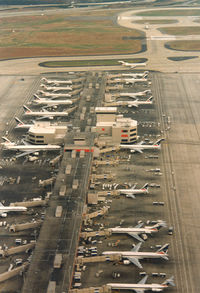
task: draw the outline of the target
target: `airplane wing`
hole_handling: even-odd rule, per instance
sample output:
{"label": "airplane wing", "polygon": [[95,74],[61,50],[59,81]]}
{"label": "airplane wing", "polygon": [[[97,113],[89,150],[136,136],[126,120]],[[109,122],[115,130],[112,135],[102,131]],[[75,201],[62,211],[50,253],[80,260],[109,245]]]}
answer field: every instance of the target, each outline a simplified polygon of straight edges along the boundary
{"label": "airplane wing", "polygon": [[15,158],[17,158],[25,156],[39,151],[40,150],[35,149],[37,150],[31,151],[27,151],[15,156]]}
{"label": "airplane wing", "polygon": [[138,105],[134,103],[130,103],[129,102],[128,107],[134,107],[138,108]]}
{"label": "airplane wing", "polygon": [[50,116],[46,117],[47,116],[43,116],[39,117],[35,120],[38,121],[45,119],[49,119],[49,120],[53,119],[54,116]]}
{"label": "airplane wing", "polygon": [[131,149],[130,151],[133,153],[137,152],[142,153],[143,153],[142,149],[136,148],[138,149]]}
{"label": "airplane wing", "polygon": [[126,258],[132,263],[139,268],[143,268],[141,264],[137,258],[129,257]]}
{"label": "airplane wing", "polygon": [[143,222],[138,224],[134,227],[136,228],[140,228],[145,224]]}
{"label": "airplane wing", "polygon": [[135,199],[135,198],[134,194],[126,194],[126,197],[131,197],[129,198]]}
{"label": "airplane wing", "polygon": [[141,246],[142,242],[139,243],[132,248],[131,251],[134,252],[138,252]]}
{"label": "airplane wing", "polygon": [[137,234],[132,233],[128,233],[130,236],[134,238],[140,242],[144,242],[144,240]]}
{"label": "airplane wing", "polygon": [[[147,274],[146,276],[139,281],[138,284],[145,284],[147,280],[148,276]],[[142,291],[138,291],[140,292],[144,292],[143,288],[142,290],[141,288]]]}

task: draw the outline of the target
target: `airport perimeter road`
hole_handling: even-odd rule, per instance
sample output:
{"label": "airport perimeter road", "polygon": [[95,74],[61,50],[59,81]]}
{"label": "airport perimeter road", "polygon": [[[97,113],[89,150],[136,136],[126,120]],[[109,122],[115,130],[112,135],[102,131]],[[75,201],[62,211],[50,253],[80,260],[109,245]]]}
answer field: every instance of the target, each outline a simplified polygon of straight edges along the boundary
{"label": "airport perimeter road", "polygon": [[199,244],[200,238],[199,228],[200,218],[200,203],[199,199],[200,193],[200,155],[200,119],[199,115],[200,111],[199,93],[200,89],[200,77],[196,74],[154,74],[152,80],[153,90],[158,108],[161,122],[164,130],[170,127],[172,128],[165,132],[166,140],[162,146],[162,154],[165,178],[163,183],[165,187],[166,200],[166,207],[169,211],[169,221],[174,227],[174,236],[173,252],[176,270],[175,275],[176,290],[180,293],[195,293],[200,292],[200,283],[199,281],[200,269],[199,265],[200,261]]}

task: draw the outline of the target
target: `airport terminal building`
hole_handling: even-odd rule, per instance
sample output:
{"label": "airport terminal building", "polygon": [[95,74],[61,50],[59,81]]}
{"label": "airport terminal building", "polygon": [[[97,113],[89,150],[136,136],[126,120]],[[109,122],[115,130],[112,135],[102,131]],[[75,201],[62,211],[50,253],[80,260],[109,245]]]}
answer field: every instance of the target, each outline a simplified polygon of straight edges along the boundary
{"label": "airport terminal building", "polygon": [[48,122],[40,122],[31,127],[28,132],[28,141],[33,144],[62,144],[67,131],[67,126],[63,126],[52,125]]}
{"label": "airport terminal building", "polygon": [[92,129],[100,136],[102,136],[109,137],[114,144],[130,144],[136,142],[137,138],[137,121],[130,118],[124,118],[123,115],[117,115],[117,107],[96,107],[95,110],[97,117],[96,127]]}

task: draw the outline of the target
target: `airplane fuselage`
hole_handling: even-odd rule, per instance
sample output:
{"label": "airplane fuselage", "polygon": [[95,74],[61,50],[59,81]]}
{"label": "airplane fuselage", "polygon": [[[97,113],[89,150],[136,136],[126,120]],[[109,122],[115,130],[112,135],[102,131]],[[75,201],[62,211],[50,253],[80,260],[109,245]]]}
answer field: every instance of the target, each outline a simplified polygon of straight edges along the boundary
{"label": "airplane fuselage", "polygon": [[148,189],[144,189],[146,188],[142,189],[119,189],[121,195],[122,194],[128,195],[139,194],[144,194],[148,193]]}
{"label": "airplane fuselage", "polygon": [[121,144],[120,146],[123,150],[124,147],[124,149],[137,150],[137,149],[140,150],[150,150],[155,149],[159,149],[162,147],[159,145],[125,145]]}
{"label": "airplane fuselage", "polygon": [[0,207],[0,214],[4,213],[13,212],[20,212],[27,211],[27,208],[25,207],[19,207],[21,206],[16,207],[12,206],[14,207],[2,207],[4,208]]}
{"label": "airplane fuselage", "polygon": [[147,290],[158,291],[156,292],[162,291],[167,288],[168,288],[168,285],[160,284],[129,284],[125,284],[109,283],[106,285],[112,288],[110,289],[117,290],[115,289],[120,290],[143,290],[143,291]]}
{"label": "airplane fuselage", "polygon": [[71,105],[73,102],[70,100],[57,100],[55,101],[47,99],[41,99],[39,100],[34,100],[34,104],[43,105],[56,105],[54,104],[59,105]]}
{"label": "airplane fuselage", "polygon": [[28,129],[33,126],[35,125],[33,124],[20,124],[20,123],[16,125],[15,128],[18,129]]}
{"label": "airplane fuselage", "polygon": [[149,258],[159,258],[168,257],[168,255],[166,253],[162,252],[140,252],[124,251],[106,251],[101,254],[106,255],[119,255],[123,258],[129,258],[134,257],[138,259]]}
{"label": "airplane fuselage", "polygon": [[23,114],[26,116],[35,116],[46,117],[63,116],[65,117],[69,115],[68,114],[67,112],[53,112],[43,111],[45,112],[39,111],[40,112],[32,111],[27,111]]}
{"label": "airplane fuselage", "polygon": [[141,234],[145,233],[143,234],[150,234],[154,232],[158,232],[159,231],[155,228],[145,228],[147,227],[141,228],[129,228],[113,227],[115,228],[110,228],[111,232],[114,233],[119,234],[124,233]]}
{"label": "airplane fuselage", "polygon": [[72,87],[45,87],[47,86],[43,87],[48,91],[55,91],[53,92],[58,91],[68,90],[71,91],[72,89]]}
{"label": "airplane fuselage", "polygon": [[48,150],[46,151],[51,150],[59,150],[61,147],[58,145],[18,145],[12,144],[2,143],[4,150],[19,151],[25,151],[23,152],[30,151],[37,151],[42,150],[40,151]]}
{"label": "airplane fuselage", "polygon": [[71,94],[61,93],[56,93],[58,94],[54,93],[41,91],[37,91],[40,92],[42,95],[51,97],[55,98],[64,97],[71,97]]}

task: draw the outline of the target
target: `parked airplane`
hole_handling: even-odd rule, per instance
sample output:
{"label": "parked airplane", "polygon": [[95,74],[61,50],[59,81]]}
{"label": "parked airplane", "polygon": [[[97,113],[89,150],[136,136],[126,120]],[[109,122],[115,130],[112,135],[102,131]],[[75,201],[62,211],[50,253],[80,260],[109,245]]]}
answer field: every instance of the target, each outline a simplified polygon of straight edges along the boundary
{"label": "parked airplane", "polygon": [[42,98],[41,99],[38,95],[34,94],[35,100],[33,102],[34,104],[41,105],[55,106],[58,105],[72,105],[73,103],[73,101],[68,99],[66,100],[54,100]]}
{"label": "parked airplane", "polygon": [[61,84],[70,84],[71,86],[72,82],[71,80],[57,80],[53,79],[55,80],[50,80],[44,77],[40,80],[43,81],[48,84],[60,85]]}
{"label": "parked airplane", "polygon": [[158,284],[146,284],[146,283],[148,276],[147,274],[145,277],[141,279],[138,283],[134,284],[133,283],[129,284],[125,283],[110,283],[106,284],[107,286],[111,288],[111,290],[132,290],[136,292],[137,293],[143,293],[150,290],[154,292],[160,292],[169,287],[170,286],[175,286],[174,282],[174,278],[173,276],[163,282],[164,283]]}
{"label": "parked airplane", "polygon": [[121,65],[133,68],[141,66],[146,66],[146,63],[130,63],[122,61],[118,61]]}
{"label": "parked airplane", "polygon": [[2,145],[4,150],[17,151],[23,152],[24,153],[15,156],[16,158],[30,154],[35,152],[44,151],[53,151],[60,150],[61,148],[61,146],[57,145],[50,145],[52,144],[44,145],[38,145],[26,144],[18,145],[13,142],[11,142],[8,138],[4,137],[1,138],[5,141],[4,142],[0,144]]}
{"label": "parked airplane", "polygon": [[72,91],[69,95],[69,93],[57,93],[47,92],[40,90],[37,92],[40,93],[45,96],[51,97],[53,99],[59,98],[64,97],[62,98],[71,97],[72,95]]}
{"label": "parked airplane", "polygon": [[0,201],[0,216],[3,217],[7,217],[7,213],[10,212],[22,212],[27,211],[27,208],[22,206],[16,206],[18,207],[12,206],[4,206]]}
{"label": "parked airplane", "polygon": [[139,77],[147,77],[149,73],[149,71],[145,71],[144,73],[123,73],[120,75],[125,76],[131,76],[132,78]]}
{"label": "parked airplane", "polygon": [[152,90],[145,90],[145,91],[133,93],[119,93],[120,98],[121,97],[125,97],[134,98],[134,99],[138,96],[144,96],[152,92],[150,91]]}
{"label": "parked airplane", "polygon": [[126,78],[125,81],[126,84],[134,84],[138,82],[146,82],[149,81],[145,78],[136,79],[134,78],[128,78],[130,79]]}
{"label": "parked airplane", "polygon": [[129,149],[131,153],[132,152],[136,152],[143,153],[143,150],[149,150],[160,149],[161,148],[161,144],[160,143],[165,139],[164,138],[157,140],[154,144],[150,145],[146,144],[142,144],[145,142],[141,141],[141,142],[137,144],[127,145],[129,144],[125,145],[127,144],[121,144],[120,147],[122,149]]}
{"label": "parked airplane", "polygon": [[139,260],[142,259],[149,258],[147,259],[157,258],[161,258],[167,260],[168,260],[168,250],[169,244],[166,244],[164,245],[159,249],[155,252],[139,252],[142,242],[140,242],[131,249],[131,251],[106,251],[101,254],[110,256],[113,255],[119,255],[122,259],[126,259],[130,262],[126,264],[128,264],[132,263],[139,268],[143,268]]}
{"label": "parked airplane", "polygon": [[142,101],[137,99],[134,101],[127,101],[128,103],[128,107],[137,107],[141,105],[151,105],[153,102],[153,96],[152,96],[147,99],[148,100]]}
{"label": "parked airplane", "polygon": [[34,111],[30,110],[27,106],[23,105],[24,111],[25,109],[25,114],[23,115],[28,116],[37,116],[45,118],[49,118],[50,119],[57,116],[58,117],[67,117],[69,114],[70,113],[75,110],[76,107],[71,108],[67,111],[59,112],[52,112],[44,110],[42,111]]}
{"label": "parked airplane", "polygon": [[67,90],[65,91],[69,90],[67,91],[72,91],[72,87],[68,86],[64,87],[57,87],[55,86],[49,87],[44,84],[41,84],[41,87],[48,91],[53,91],[54,92],[61,91],[65,90],[63,91]]}
{"label": "parked airplane", "polygon": [[143,225],[143,223],[140,223],[134,227],[127,227],[129,228],[119,227],[109,228],[109,229],[112,233],[119,234],[127,234],[141,242],[145,241],[138,235],[143,234],[148,234],[157,233],[161,227],[167,227],[166,222],[162,221],[163,220],[158,220],[156,224],[152,226],[148,226],[142,227]]}
{"label": "parked airplane", "polygon": [[136,184],[132,187],[129,189],[119,189],[117,190],[121,193],[119,194],[123,194],[127,196],[125,197],[129,197],[134,199],[136,197],[133,195],[138,194],[147,194],[148,192],[148,185],[150,184],[146,183],[141,189],[136,189],[135,186],[136,188]]}
{"label": "parked airplane", "polygon": [[[144,101],[139,100],[137,99],[134,101],[117,101],[112,103],[112,106],[121,106],[136,107],[143,105],[151,105],[153,102],[152,103],[153,97],[152,95],[151,97]],[[109,107],[109,102],[108,105]]]}
{"label": "parked airplane", "polygon": [[15,117],[16,122],[19,123],[14,127],[17,129],[28,129],[34,125],[34,123],[30,124],[26,124],[21,121],[18,117]]}

